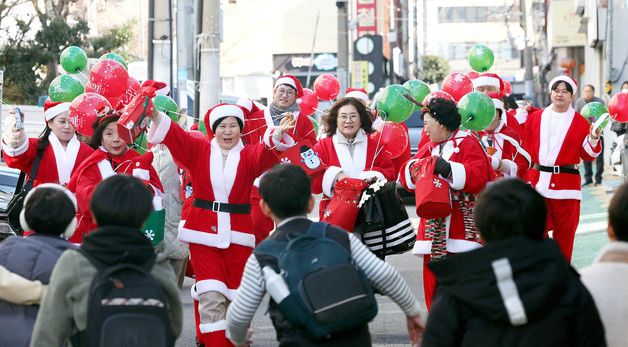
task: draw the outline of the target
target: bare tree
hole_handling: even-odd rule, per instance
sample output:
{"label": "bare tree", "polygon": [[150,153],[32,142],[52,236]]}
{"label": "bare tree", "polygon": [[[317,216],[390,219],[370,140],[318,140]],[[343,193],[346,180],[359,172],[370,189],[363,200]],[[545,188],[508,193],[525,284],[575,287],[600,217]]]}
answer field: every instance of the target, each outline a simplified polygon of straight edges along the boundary
{"label": "bare tree", "polygon": [[0,0],[0,28],[2,28],[2,22],[10,13],[13,8],[17,6],[28,2],[28,0]]}
{"label": "bare tree", "polygon": [[67,19],[70,12],[70,5],[79,1],[80,0],[30,0],[42,25],[45,26],[47,19],[58,18]]}

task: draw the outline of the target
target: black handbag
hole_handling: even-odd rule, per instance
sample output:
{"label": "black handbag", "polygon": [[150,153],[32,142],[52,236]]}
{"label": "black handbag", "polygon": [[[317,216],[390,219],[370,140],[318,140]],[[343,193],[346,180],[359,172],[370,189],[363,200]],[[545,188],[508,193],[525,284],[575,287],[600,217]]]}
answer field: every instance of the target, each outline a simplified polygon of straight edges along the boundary
{"label": "black handbag", "polygon": [[[33,188],[34,180],[37,174],[42,155],[37,155],[34,160],[28,179],[19,192],[14,195],[7,206],[7,213],[8,221],[11,226],[18,235],[23,235],[23,230],[21,225],[19,216],[24,204],[24,200],[29,191]],[[23,182],[25,173],[21,171],[17,187]]]}
{"label": "black handbag", "polygon": [[405,253],[413,248],[416,238],[416,233],[403,204],[396,191],[396,183],[379,181],[368,187],[362,195],[361,205],[354,231],[371,252],[381,258],[388,255]]}

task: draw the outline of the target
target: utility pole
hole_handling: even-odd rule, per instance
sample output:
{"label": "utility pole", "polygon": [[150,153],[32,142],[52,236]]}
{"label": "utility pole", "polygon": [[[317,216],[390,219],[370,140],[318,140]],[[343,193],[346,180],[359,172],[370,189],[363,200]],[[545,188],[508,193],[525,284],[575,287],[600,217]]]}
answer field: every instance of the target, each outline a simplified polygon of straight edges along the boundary
{"label": "utility pole", "polygon": [[340,84],[340,95],[344,95],[344,92],[348,86],[348,81],[349,77],[348,70],[349,61],[348,36],[348,10],[347,8],[348,0],[337,0],[336,4],[338,11],[338,50],[337,55],[338,61],[337,74]]}
{"label": "utility pole", "polygon": [[525,0],[520,0],[520,3],[522,15],[522,26],[524,30],[524,39],[525,43],[524,54],[524,59],[525,73],[524,77],[525,93],[525,97],[531,100],[532,104],[536,104],[536,97],[534,87],[533,67],[532,54],[532,47],[528,41],[528,34],[527,8]]}
{"label": "utility pole", "polygon": [[177,19],[176,23],[177,41],[177,88],[179,92],[177,101],[180,106],[188,109],[188,114],[191,114],[192,107],[187,106],[188,98],[186,85],[188,80],[194,80],[193,74],[194,74],[193,66],[194,62],[194,35],[196,34],[194,26],[190,24],[194,23],[194,0],[177,0]]}
{"label": "utility pole", "polygon": [[605,47],[606,61],[606,78],[607,84],[611,85],[611,95],[612,93],[612,82],[615,78],[613,68],[613,10],[613,0],[608,0],[607,5],[607,12],[606,35]]}
{"label": "utility pole", "polygon": [[199,86],[198,115],[202,115],[210,108],[219,103],[221,84],[219,69],[220,63],[221,24],[221,15],[220,0],[203,0],[202,32],[197,38],[198,42],[196,46],[200,49],[200,75]]}
{"label": "utility pole", "polygon": [[167,1],[159,1],[149,0],[149,24],[148,33],[149,37],[148,62],[148,78],[167,83],[172,91],[174,88],[173,84],[172,61],[172,30],[171,25],[172,21],[171,14],[171,0]]}

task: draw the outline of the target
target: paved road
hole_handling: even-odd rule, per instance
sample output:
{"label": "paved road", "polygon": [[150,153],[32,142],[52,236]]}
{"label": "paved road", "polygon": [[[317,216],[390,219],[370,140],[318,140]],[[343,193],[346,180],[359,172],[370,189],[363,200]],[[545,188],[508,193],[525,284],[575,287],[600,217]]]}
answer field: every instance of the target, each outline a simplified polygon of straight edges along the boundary
{"label": "paved road", "polygon": [[[601,248],[608,240],[606,233],[606,210],[612,193],[611,188],[619,185],[618,181],[610,178],[605,181],[605,186],[583,188],[583,201],[581,207],[581,218],[576,237],[573,264],[576,268],[580,268],[591,263]],[[408,342],[405,325],[405,318],[399,308],[386,297],[378,296],[379,314],[370,325],[373,342],[375,346],[407,346]],[[403,276],[419,299],[423,300],[422,286],[420,281],[422,265],[420,258],[407,254],[394,256],[386,258]],[[276,342],[274,330],[266,313],[267,298],[258,311],[253,322],[254,334],[254,346],[275,346]],[[184,327],[182,335],[177,342],[177,346],[194,346],[194,318],[190,291],[191,279],[187,279],[181,294],[184,306]],[[409,215],[415,215],[413,206],[407,206]],[[418,219],[414,218],[413,223],[418,223]]]}

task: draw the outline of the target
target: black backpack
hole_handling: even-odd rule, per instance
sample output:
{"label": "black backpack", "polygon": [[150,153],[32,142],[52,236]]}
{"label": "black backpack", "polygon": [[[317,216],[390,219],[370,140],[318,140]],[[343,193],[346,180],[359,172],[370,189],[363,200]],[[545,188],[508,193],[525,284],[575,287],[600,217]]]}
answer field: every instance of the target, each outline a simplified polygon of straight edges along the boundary
{"label": "black backpack", "polygon": [[169,307],[165,290],[150,272],[154,264],[154,258],[150,259],[147,263],[141,266],[128,263],[123,263],[110,266],[106,266],[82,250],[80,251],[96,267],[97,272],[92,281],[89,293],[86,330],[78,333],[72,337],[72,346],[106,347],[121,346],[172,347],[175,342],[168,313]]}
{"label": "black backpack", "polygon": [[[274,271],[282,275],[291,293],[278,306],[279,311],[294,325],[304,327],[315,337],[323,337],[333,333],[361,326],[372,320],[377,315],[377,303],[373,293],[373,288],[363,272],[353,263],[348,236],[343,231],[341,243],[327,236],[327,223],[312,223],[307,232],[291,238],[287,234],[287,240],[266,239],[255,248],[254,253],[262,268],[266,265],[271,266]],[[273,260],[268,262],[268,257]]]}

